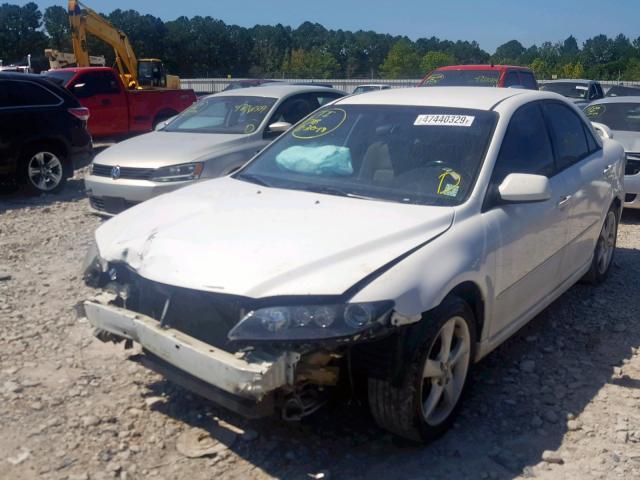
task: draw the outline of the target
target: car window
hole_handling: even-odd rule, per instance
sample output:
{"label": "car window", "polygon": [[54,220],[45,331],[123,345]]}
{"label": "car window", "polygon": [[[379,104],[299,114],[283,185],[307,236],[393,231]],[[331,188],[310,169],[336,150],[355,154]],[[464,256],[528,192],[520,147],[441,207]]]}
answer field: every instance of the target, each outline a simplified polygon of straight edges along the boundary
{"label": "car window", "polygon": [[118,83],[113,73],[106,71],[98,71],[94,72],[88,72],[80,76],[74,83],[73,92],[81,98],[96,95],[109,95],[118,94],[120,91]]}
{"label": "car window", "polygon": [[568,167],[581,160],[590,153],[583,122],[577,114],[568,107],[559,103],[545,103],[543,107],[547,121],[551,130],[555,151],[558,170],[563,170]]}
{"label": "car window", "polygon": [[436,70],[429,74],[420,84],[421,87],[442,86],[465,86],[488,87],[493,87],[497,86],[500,78],[500,71],[496,70],[488,70],[483,69],[479,70]]}
{"label": "car window", "polygon": [[562,170],[577,162],[590,153],[582,121],[579,116],[568,107],[559,103],[545,103],[543,107],[547,121],[550,127],[554,143],[558,169]]}
{"label": "car window", "polygon": [[640,103],[633,102],[623,103],[598,103],[590,105],[584,109],[585,115],[592,121],[602,123],[606,125],[613,130],[640,132]]}
{"label": "car window", "polygon": [[318,108],[334,100],[343,96],[342,94],[335,92],[322,92],[320,93],[314,94],[312,95],[316,97],[318,104]]}
{"label": "car window", "polygon": [[[294,125],[312,112],[320,107],[319,98],[314,94],[298,94],[290,97],[285,100],[279,105],[269,121],[268,125],[278,122],[286,122]],[[267,130],[264,136],[277,136],[277,133],[272,133]]]}
{"label": "car window", "polygon": [[519,74],[521,83],[525,88],[530,89],[538,89],[538,88],[534,75],[530,72],[524,71],[520,71]]}
{"label": "car window", "polygon": [[512,116],[503,141],[494,169],[492,177],[492,183],[497,186],[511,173],[539,174],[549,177],[553,176],[555,169],[552,147],[539,104],[533,103],[522,107]]}
{"label": "car window", "polygon": [[589,147],[589,152],[593,152],[600,149],[600,147],[597,143],[592,133],[588,127],[587,129],[587,126],[583,124],[583,128],[585,132],[585,135],[587,139],[588,149]]}
{"label": "car window", "polygon": [[45,88],[33,82],[15,81],[0,81],[0,108],[39,106],[54,106],[62,103],[62,99]]}
{"label": "car window", "polygon": [[520,80],[516,71],[508,71],[505,77],[504,86],[506,87],[520,85]]}
{"label": "car window", "polygon": [[456,205],[462,203],[472,191],[498,116],[495,112],[441,107],[386,105],[339,105],[325,106],[313,113],[260,153],[236,178],[273,187],[318,192],[348,197],[359,196],[401,203],[429,205]]}
{"label": "car window", "polygon": [[251,134],[257,130],[275,103],[276,99],[271,97],[232,95],[221,95],[205,98],[185,110],[166,126],[162,131],[169,132],[212,133],[237,134]]}

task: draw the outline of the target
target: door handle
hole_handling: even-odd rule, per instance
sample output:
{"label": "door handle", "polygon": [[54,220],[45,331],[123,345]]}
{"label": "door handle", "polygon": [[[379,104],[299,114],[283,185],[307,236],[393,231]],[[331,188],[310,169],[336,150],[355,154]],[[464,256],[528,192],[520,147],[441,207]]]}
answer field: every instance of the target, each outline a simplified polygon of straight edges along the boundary
{"label": "door handle", "polygon": [[566,195],[559,200],[557,204],[558,207],[563,207],[571,200],[572,196],[573,195]]}
{"label": "door handle", "polygon": [[101,102],[102,105],[107,106],[111,104],[111,100],[109,99],[102,99]]}

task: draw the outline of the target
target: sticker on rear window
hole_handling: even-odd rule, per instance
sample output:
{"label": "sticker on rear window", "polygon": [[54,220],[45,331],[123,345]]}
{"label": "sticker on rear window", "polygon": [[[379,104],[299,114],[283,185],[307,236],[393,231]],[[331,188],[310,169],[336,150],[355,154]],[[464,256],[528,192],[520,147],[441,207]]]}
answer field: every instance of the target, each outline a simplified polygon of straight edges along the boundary
{"label": "sticker on rear window", "polygon": [[469,127],[474,123],[475,116],[461,115],[419,115],[416,119],[414,123],[415,126],[448,126]]}
{"label": "sticker on rear window", "polygon": [[601,115],[606,109],[605,105],[599,104],[597,105],[591,105],[587,107],[584,111],[587,117],[591,118],[595,118]]}
{"label": "sticker on rear window", "polygon": [[585,86],[578,85],[574,87],[578,90],[582,90],[587,91],[589,88]]}

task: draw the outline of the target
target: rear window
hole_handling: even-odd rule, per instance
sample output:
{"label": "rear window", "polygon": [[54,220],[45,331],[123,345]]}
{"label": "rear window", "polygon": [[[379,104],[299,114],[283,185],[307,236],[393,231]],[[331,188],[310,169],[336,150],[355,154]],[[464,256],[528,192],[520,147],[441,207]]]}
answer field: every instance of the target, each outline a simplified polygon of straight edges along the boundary
{"label": "rear window", "polygon": [[602,123],[606,125],[613,130],[640,132],[640,103],[608,103],[604,104],[594,104],[586,107],[584,111],[587,117],[592,121]]}
{"label": "rear window", "polygon": [[2,80],[0,83],[0,108],[30,107],[37,106],[55,106],[62,104],[62,99],[37,83],[31,82],[7,80]]}
{"label": "rear window", "polygon": [[65,87],[74,76],[75,72],[71,71],[57,70],[52,70],[43,74],[55,82]]}
{"label": "rear window", "polygon": [[607,92],[605,96],[607,97],[628,96],[640,96],[640,88],[636,87],[616,86],[612,86]]}
{"label": "rear window", "polygon": [[435,86],[458,86],[497,87],[500,77],[500,71],[494,70],[444,70],[440,71],[436,70],[427,76],[421,84],[422,87]]}
{"label": "rear window", "polygon": [[561,82],[553,83],[555,82],[547,82],[540,87],[540,90],[554,92],[569,98],[582,99],[588,99],[589,88],[588,84],[583,83]]}

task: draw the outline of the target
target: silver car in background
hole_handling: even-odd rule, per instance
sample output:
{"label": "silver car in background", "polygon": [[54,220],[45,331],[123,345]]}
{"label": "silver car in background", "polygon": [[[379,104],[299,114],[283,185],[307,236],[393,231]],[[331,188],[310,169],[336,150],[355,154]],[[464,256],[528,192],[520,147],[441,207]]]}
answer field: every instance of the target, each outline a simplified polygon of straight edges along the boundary
{"label": "silver car in background", "polygon": [[98,213],[113,215],[150,198],[176,189],[202,179],[223,176],[237,169],[288,128],[321,106],[345,95],[342,91],[323,87],[284,85],[274,85],[227,91],[206,97],[169,121],[153,132],[118,143],[96,156],[85,179],[85,185],[92,209]]}
{"label": "silver car in background", "polygon": [[593,80],[571,79],[560,79],[562,80],[548,81],[540,85],[539,90],[554,92],[562,95],[570,100],[580,108],[583,108],[591,102],[603,98],[604,94],[601,84]]}
{"label": "silver car in background", "polygon": [[591,121],[606,125],[611,131],[611,135],[624,147],[626,156],[626,164],[624,181],[625,189],[625,199],[624,208],[640,209],[640,96],[625,96],[623,97],[610,97],[594,102],[585,108],[584,112]]}

